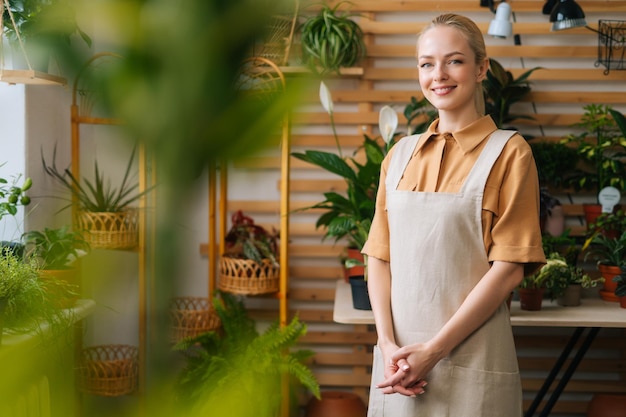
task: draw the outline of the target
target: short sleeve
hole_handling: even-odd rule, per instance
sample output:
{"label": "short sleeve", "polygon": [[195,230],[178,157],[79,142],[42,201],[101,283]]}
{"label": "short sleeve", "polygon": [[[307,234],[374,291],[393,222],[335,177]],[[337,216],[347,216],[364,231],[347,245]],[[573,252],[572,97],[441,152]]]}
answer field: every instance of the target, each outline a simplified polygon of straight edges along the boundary
{"label": "short sleeve", "polygon": [[486,229],[491,232],[485,233],[485,243],[488,250],[489,261],[503,261],[521,263],[525,264],[525,274],[531,273],[545,263],[539,220],[539,189],[536,165],[530,148],[524,138],[516,134],[507,144],[502,154],[494,166],[487,182],[483,207],[486,211],[483,215],[483,222],[488,222]]}
{"label": "short sleeve", "polygon": [[376,206],[375,213],[369,233],[368,238],[362,250],[362,254],[389,262],[390,258],[390,246],[389,229],[387,216],[386,197],[386,179],[390,161],[395,148],[392,148],[383,161],[381,167],[381,172],[376,200]]}

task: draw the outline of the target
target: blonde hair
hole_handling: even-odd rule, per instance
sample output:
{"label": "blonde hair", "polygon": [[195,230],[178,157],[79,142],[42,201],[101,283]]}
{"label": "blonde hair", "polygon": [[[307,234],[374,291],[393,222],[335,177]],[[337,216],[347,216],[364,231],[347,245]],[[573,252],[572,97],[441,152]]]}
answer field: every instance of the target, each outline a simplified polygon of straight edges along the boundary
{"label": "blonde hair", "polygon": [[[486,48],[483,35],[477,25],[470,19],[464,16],[449,13],[447,14],[442,14],[433,19],[418,35],[418,46],[420,37],[430,29],[440,26],[448,26],[456,29],[464,36],[475,55],[475,63],[482,66],[487,56]],[[475,95],[474,100],[476,109],[481,115],[485,114],[484,90],[481,82],[476,85]]]}

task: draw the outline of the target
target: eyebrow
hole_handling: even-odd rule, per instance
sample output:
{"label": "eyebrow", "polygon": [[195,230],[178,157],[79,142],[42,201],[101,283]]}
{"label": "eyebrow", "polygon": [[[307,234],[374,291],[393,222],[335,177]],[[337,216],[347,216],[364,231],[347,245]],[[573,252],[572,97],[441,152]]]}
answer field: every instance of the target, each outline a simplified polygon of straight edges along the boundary
{"label": "eyebrow", "polygon": [[[462,52],[458,51],[453,51],[455,52],[451,52],[445,55],[444,58],[448,58],[455,55],[460,55],[465,56]],[[426,59],[433,58],[433,56],[427,55],[421,55],[417,57],[419,58],[417,59]]]}

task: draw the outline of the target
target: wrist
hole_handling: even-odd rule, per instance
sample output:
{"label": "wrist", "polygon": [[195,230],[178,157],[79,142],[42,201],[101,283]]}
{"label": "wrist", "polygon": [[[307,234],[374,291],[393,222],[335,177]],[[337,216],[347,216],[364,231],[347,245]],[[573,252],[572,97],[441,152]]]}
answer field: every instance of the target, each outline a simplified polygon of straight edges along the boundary
{"label": "wrist", "polygon": [[451,350],[443,343],[444,342],[436,337],[425,343],[425,346],[430,356],[434,358],[438,361],[448,356]]}

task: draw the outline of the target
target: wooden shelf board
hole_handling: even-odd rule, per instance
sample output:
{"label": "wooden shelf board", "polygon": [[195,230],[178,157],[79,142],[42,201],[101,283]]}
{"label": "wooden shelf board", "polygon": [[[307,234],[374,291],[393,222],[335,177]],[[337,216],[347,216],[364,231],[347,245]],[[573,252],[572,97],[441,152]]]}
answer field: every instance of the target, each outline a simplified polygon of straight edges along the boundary
{"label": "wooden shelf board", "polygon": [[48,85],[66,85],[67,81],[65,78],[47,73],[33,70],[12,70],[2,69],[0,72],[0,81],[12,84]]}

